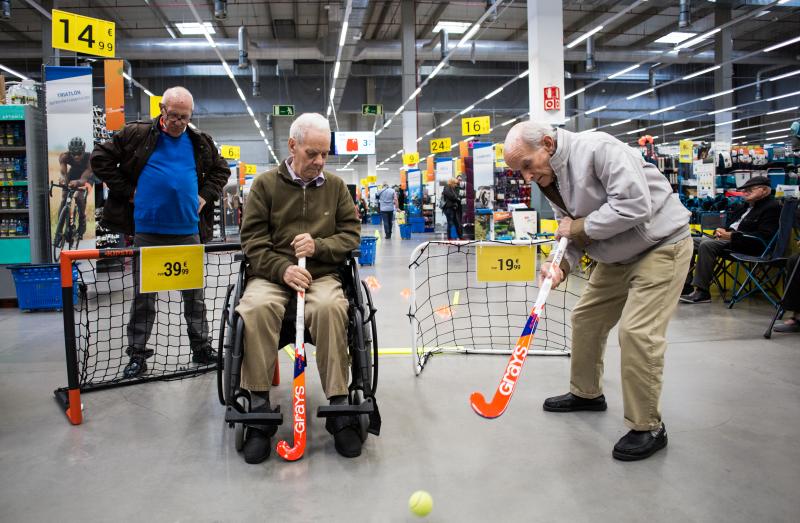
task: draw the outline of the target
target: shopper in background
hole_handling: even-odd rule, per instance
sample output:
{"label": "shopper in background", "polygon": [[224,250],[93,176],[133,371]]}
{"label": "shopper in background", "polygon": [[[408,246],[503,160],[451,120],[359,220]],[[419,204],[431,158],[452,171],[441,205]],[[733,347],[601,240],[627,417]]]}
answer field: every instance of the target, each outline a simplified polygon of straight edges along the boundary
{"label": "shopper in background", "polygon": [[680,297],[681,303],[709,303],[711,299],[709,289],[713,278],[716,259],[727,251],[750,255],[761,255],[778,229],[781,210],[779,203],[772,197],[769,178],[756,175],[737,189],[743,192],[748,206],[734,215],[730,226],[716,229],[713,238],[703,236],[694,238],[694,249],[697,255],[693,279],[690,281],[695,290]]}
{"label": "shopper in background", "polygon": [[391,239],[394,217],[394,212],[398,207],[397,196],[395,190],[386,183],[384,183],[381,189],[376,194],[378,200],[380,213],[381,213],[385,236],[386,239]]}
{"label": "shopper in background", "polygon": [[[85,149],[85,141],[79,137],[75,137],[70,140],[67,151],[59,155],[60,175],[59,183],[74,189],[85,188],[91,177],[90,156]],[[74,195],[75,200],[79,213],[79,220],[77,234],[80,239],[86,231],[86,190],[77,190]],[[68,191],[64,189],[59,214],[66,202]]]}
{"label": "shopper in background", "polygon": [[442,209],[447,221],[447,233],[448,239],[458,240],[462,238],[463,233],[461,221],[462,214],[462,205],[456,189],[458,182],[455,178],[450,178],[442,192]]}
{"label": "shopper in background", "polygon": [[401,211],[405,211],[405,191],[399,186],[395,184],[394,189],[397,194],[398,210]]}
{"label": "shopper in background", "polygon": [[[134,235],[135,247],[199,244],[211,240],[213,232],[213,207],[230,175],[227,163],[219,154],[211,137],[188,126],[194,107],[192,94],[183,87],[172,87],[165,91],[160,105],[161,115],[150,121],[140,121],[128,124],[110,140],[95,147],[91,157],[92,170],[110,189],[103,210],[102,224],[113,231]],[[124,378],[134,378],[147,370],[146,359],[153,355],[153,350],[146,347],[155,319],[155,294],[139,293],[139,278],[135,276],[135,295],[127,328],[127,354],[131,357],[123,371]],[[203,289],[181,291],[193,363],[206,364],[216,362],[218,354],[211,348]]]}
{"label": "shopper in background", "polygon": [[[305,290],[305,322],[315,342],[317,364],[324,393],[332,405],[347,404],[349,360],[347,337],[348,306],[337,271],[349,252],[360,247],[360,227],[347,186],[340,178],[323,170],[330,147],[331,134],[328,120],[320,114],[306,113],[297,117],[290,127],[288,145],[290,156],[280,166],[255,178],[245,210],[241,232],[242,248],[249,262],[247,286],[236,310],[244,320],[244,354],[241,377],[241,387],[251,392],[251,412],[270,412],[269,394],[278,354],[278,339],[286,306],[293,292]],[[326,428],[333,435],[336,450],[344,457],[360,456],[362,444],[355,417],[341,416],[327,419]],[[244,446],[244,460],[254,465],[268,458],[271,447],[270,439],[278,427],[250,426]],[[306,257],[306,269],[296,263],[299,257]]]}
{"label": "shopper in background", "polygon": [[689,213],[678,200],[666,178],[635,149],[604,132],[574,133],[542,123],[527,121],[514,126],[506,137],[504,156],[509,168],[520,171],[526,182],[535,182],[550,202],[559,222],[557,236],[571,240],[561,268],[544,262],[539,277],[553,273],[553,284],[558,285],[578,262],[584,251],[597,262],[586,287],[573,312],[570,393],[545,400],[544,409],[551,412],[604,411],[607,407],[602,388],[603,360],[607,337],[618,321],[625,423],[631,429],[614,447],[612,454],[616,459],[628,461],[644,459],[667,445],[667,433],[661,418],[660,408],[667,325],[674,310],[688,269],[692,248],[688,225]]}

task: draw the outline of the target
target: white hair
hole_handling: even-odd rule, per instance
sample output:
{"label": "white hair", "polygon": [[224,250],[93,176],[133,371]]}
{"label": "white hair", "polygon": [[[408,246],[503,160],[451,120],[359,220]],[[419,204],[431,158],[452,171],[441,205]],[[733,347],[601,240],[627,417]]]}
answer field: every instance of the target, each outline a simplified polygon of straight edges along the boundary
{"label": "white hair", "polygon": [[294,139],[298,144],[302,144],[306,134],[310,130],[314,130],[326,133],[331,133],[330,125],[327,118],[318,113],[303,113],[295,119],[290,128],[289,134],[290,138]]}
{"label": "white hair", "polygon": [[549,124],[541,122],[531,121],[523,121],[513,126],[510,130],[505,141],[507,147],[513,147],[520,143],[524,144],[531,148],[536,149],[542,147],[542,141],[545,136],[550,136],[554,141],[556,138],[556,130]]}
{"label": "white hair", "polygon": [[165,105],[169,102],[167,101],[174,98],[188,98],[191,103],[192,111],[194,111],[194,104],[193,97],[190,91],[182,86],[175,86],[167,89],[163,92],[161,103]]}

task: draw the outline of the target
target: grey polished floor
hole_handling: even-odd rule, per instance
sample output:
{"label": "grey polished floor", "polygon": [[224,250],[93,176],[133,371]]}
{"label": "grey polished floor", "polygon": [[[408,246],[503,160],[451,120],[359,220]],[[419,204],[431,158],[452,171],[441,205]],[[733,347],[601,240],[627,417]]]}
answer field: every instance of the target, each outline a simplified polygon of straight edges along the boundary
{"label": "grey polished floor", "polygon": [[[680,307],[670,327],[662,410],[670,438],[669,448],[646,461],[624,464],[611,459],[611,447],[624,433],[619,376],[619,352],[614,333],[609,342],[604,385],[610,408],[606,413],[552,414],[541,411],[543,397],[567,391],[570,359],[563,357],[530,357],[508,412],[492,422],[473,414],[467,400],[472,391],[493,392],[505,363],[504,356],[434,356],[420,377],[414,378],[410,356],[386,356],[381,360],[379,399],[384,422],[381,437],[369,437],[360,459],[339,458],[320,419],[312,419],[306,456],[297,463],[284,462],[274,454],[261,466],[246,465],[233,447],[233,432],[223,424],[213,373],[196,379],[126,387],[83,395],[85,422],[71,427],[53,399],[52,390],[65,384],[61,315],[0,310],[0,521],[413,521],[406,506],[409,495],[417,489],[429,490],[435,501],[429,521],[650,522],[662,521],[733,522],[800,521],[800,335],[775,335],[771,341],[761,338],[770,313],[762,302],[747,302],[730,311],[720,303]],[[375,276],[382,287],[376,292],[381,347],[404,348],[411,344],[402,289],[408,288],[407,261],[415,242],[394,238],[379,244],[377,266],[364,268],[362,277]],[[311,408],[323,399],[313,362],[309,374]],[[288,380],[273,395],[289,409]],[[281,356],[282,374],[290,377],[290,360]],[[290,425],[285,423],[278,436],[290,437]]]}

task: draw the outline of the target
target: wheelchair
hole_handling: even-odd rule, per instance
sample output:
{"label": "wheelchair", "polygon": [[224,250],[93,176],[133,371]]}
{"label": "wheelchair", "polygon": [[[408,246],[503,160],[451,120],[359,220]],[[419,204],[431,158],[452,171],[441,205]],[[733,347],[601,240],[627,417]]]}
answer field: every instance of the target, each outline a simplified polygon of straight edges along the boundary
{"label": "wheelchair", "polygon": [[[376,321],[375,316],[376,312],[369,287],[359,277],[357,258],[361,253],[356,250],[349,253],[345,261],[338,269],[343,291],[348,303],[347,337],[351,366],[351,381],[349,385],[348,403],[343,405],[326,405],[318,407],[317,417],[354,416],[358,423],[358,430],[363,443],[369,434],[379,435],[381,420],[375,397],[378,381],[378,355]],[[248,263],[243,254],[237,254],[233,260],[241,262],[237,282],[228,286],[223,313],[220,320],[218,341],[217,384],[219,401],[225,408],[225,422],[235,430],[234,440],[236,451],[242,451],[248,425],[281,425],[283,421],[280,405],[274,406],[272,413],[249,413],[251,400],[249,392],[240,386],[241,368],[244,352],[244,322],[236,309],[246,287]],[[295,341],[296,293],[293,293],[282,321],[278,349]],[[279,367],[276,363],[273,387],[279,384]],[[308,344],[315,344],[307,328],[304,338]]]}

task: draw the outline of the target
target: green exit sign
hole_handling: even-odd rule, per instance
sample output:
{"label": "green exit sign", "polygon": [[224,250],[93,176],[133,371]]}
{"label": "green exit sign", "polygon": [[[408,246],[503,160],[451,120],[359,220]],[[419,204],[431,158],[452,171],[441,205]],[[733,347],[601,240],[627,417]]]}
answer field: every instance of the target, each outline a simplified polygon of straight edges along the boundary
{"label": "green exit sign", "polygon": [[383,115],[383,108],[382,104],[363,104],[362,107],[362,115],[366,116],[371,115]]}
{"label": "green exit sign", "polygon": [[273,105],[273,116],[295,116],[295,107],[292,105]]}

